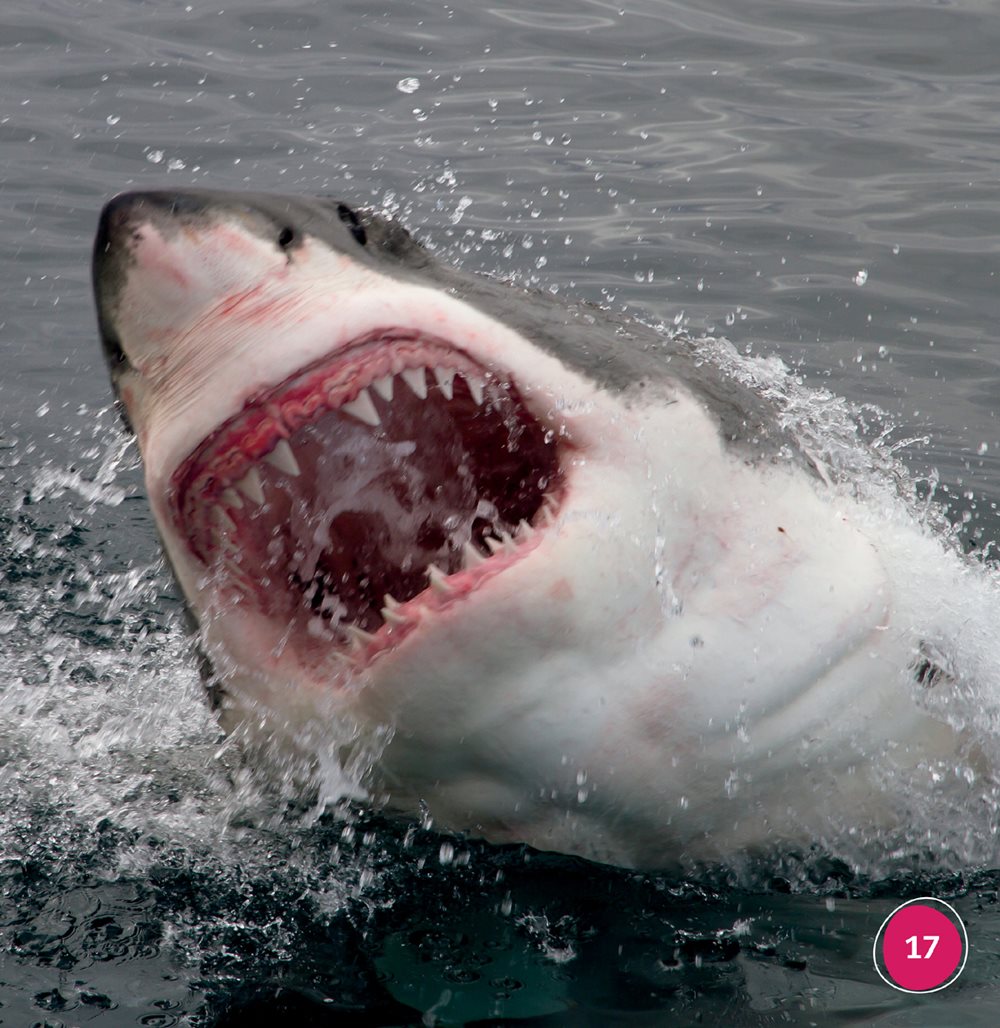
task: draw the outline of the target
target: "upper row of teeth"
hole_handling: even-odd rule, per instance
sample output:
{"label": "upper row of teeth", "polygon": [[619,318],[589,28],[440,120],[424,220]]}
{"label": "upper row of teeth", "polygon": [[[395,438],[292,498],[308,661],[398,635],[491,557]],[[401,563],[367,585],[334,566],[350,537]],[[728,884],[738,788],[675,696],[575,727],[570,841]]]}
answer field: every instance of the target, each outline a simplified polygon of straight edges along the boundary
{"label": "upper row of teeth", "polygon": [[[241,509],[245,506],[244,499],[248,499],[255,505],[263,505],[266,499],[260,473],[252,464],[241,479],[236,480],[222,492],[221,498],[224,504],[235,509]],[[272,450],[261,459],[292,477],[300,476],[301,470],[291,446],[286,439],[280,439]],[[237,528],[235,523],[223,507],[216,507],[213,513],[216,523],[216,528],[224,534]]]}
{"label": "upper row of teeth", "polygon": [[[391,402],[394,395],[394,375],[390,374],[371,382],[370,386],[360,390],[354,399],[337,408],[372,428],[382,423],[368,389],[374,390],[385,402]],[[243,496],[260,506],[266,501],[260,474],[252,465],[244,476],[223,492],[223,500],[230,506],[238,509],[243,507]],[[443,367],[432,367],[431,371],[443,396],[450,401],[454,394],[454,380],[457,374],[464,378],[471,397],[477,405],[483,405],[485,380],[476,376]],[[301,471],[291,446],[286,439],[280,439],[273,449],[261,458],[291,477],[297,477]],[[397,375],[419,399],[426,399],[429,391],[424,367],[402,370]]]}
{"label": "upper row of teeth", "polygon": [[[368,388],[363,388],[354,399],[338,408],[372,428],[382,423],[373,402]],[[398,376],[419,399],[426,399],[428,391],[425,367],[402,370]],[[441,392],[447,400],[453,399],[454,379],[459,372],[451,368],[434,367],[431,370]],[[372,382],[370,386],[385,402],[391,402],[394,394],[394,375],[388,375]],[[473,375],[462,373],[475,404],[482,405],[484,397],[484,380]]]}

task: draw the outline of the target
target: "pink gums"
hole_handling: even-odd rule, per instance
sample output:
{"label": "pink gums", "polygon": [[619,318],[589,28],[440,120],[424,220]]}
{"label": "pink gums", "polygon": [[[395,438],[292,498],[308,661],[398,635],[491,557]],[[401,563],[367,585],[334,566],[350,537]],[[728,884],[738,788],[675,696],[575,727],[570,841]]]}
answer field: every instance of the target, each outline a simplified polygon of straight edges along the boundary
{"label": "pink gums", "polygon": [[378,378],[408,369],[438,365],[484,377],[489,373],[463,352],[439,339],[404,329],[375,329],[332,358],[325,357],[296,372],[276,386],[249,395],[242,411],[215,430],[184,460],[171,477],[168,500],[174,520],[197,557],[206,564],[212,559],[213,544],[208,524],[200,523],[196,513],[218,503],[222,492],[245,474],[248,468],[272,451],[279,440],[289,438],[300,428],[315,421],[322,413],[342,407]]}

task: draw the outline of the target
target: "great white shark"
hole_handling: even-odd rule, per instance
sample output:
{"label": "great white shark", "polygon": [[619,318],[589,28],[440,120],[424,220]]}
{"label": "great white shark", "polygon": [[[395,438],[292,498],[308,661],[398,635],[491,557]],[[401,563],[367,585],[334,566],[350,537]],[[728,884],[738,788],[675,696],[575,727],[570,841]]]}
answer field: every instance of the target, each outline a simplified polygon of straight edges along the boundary
{"label": "great white shark", "polygon": [[888,527],[827,476],[763,392],[705,360],[698,343],[601,310],[456,269],[438,260],[395,221],[337,200],[188,190],[126,193],[109,201],[101,216],[92,266],[100,331],[115,390],[141,451],[148,495],[169,563],[196,619],[224,727],[252,749],[345,769],[345,784],[392,811],[429,815],[442,828],[643,868],[825,838],[835,824],[890,825],[907,816],[888,782],[957,747],[956,731],[914,699],[949,676],[901,601]]}

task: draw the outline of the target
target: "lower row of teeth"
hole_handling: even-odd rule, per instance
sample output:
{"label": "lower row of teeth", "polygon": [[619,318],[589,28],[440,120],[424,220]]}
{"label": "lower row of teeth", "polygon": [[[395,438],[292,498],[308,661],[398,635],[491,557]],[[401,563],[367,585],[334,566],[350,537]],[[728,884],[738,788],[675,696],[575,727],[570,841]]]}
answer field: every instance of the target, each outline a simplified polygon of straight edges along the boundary
{"label": "lower row of teeth", "polygon": [[[387,375],[372,382],[368,387],[361,389],[352,401],[340,405],[336,409],[371,427],[378,427],[382,422],[370,394],[371,389],[386,402],[391,402],[395,393],[395,377],[400,378],[414,395],[425,400],[428,395],[426,371],[431,371],[442,395],[449,401],[453,398],[455,376],[464,378],[470,395],[478,406],[484,402],[484,379],[443,367],[424,368],[408,368],[395,375]],[[238,509],[243,508],[245,498],[258,506],[265,502],[262,480],[256,467],[251,466],[247,472],[223,491],[221,499],[227,506]],[[273,449],[261,459],[291,477],[297,477],[301,471],[292,447],[286,439],[279,439]]]}
{"label": "lower row of teeth", "polygon": [[[312,636],[330,638],[344,647],[344,652],[332,651],[340,658],[352,662],[376,637],[356,624],[340,620],[346,611],[338,596],[331,592],[324,595],[306,629]],[[515,552],[516,548],[534,535],[538,529],[550,525],[555,517],[556,501],[547,494],[536,518],[537,528],[522,520],[512,532],[501,530],[495,535],[486,535],[483,542],[493,555]],[[385,594],[380,612],[383,623],[392,629],[413,623],[425,614],[425,610],[411,610],[393,596]],[[240,566],[238,549],[230,539],[224,538],[221,549],[227,575],[236,583],[250,589],[253,584]],[[435,564],[429,564],[425,571],[429,588],[446,599],[455,593],[448,574]],[[489,559],[469,541],[462,546],[462,571],[477,567]],[[316,582],[304,595],[304,601],[312,608],[317,592],[323,586]]]}
{"label": "lower row of teeth", "polygon": [[[312,636],[331,638],[345,644],[349,657],[357,655],[375,639],[374,635],[356,624],[339,620],[345,610],[337,594],[326,593],[306,628]],[[485,536],[485,543],[493,555],[503,552],[513,553],[516,547],[534,535],[537,529],[522,520],[512,533],[501,531],[498,536]],[[422,608],[418,611],[408,609],[404,603],[386,593],[380,613],[383,624],[393,628],[412,624],[426,613]],[[455,590],[449,580],[448,574],[436,565],[430,563],[425,570],[429,588],[444,598],[452,596]],[[463,545],[463,570],[477,567],[488,560],[470,541]],[[554,515],[554,502],[547,498],[539,517],[540,528],[549,523]],[[323,587],[316,584],[304,594],[305,602],[311,606],[317,591]]]}

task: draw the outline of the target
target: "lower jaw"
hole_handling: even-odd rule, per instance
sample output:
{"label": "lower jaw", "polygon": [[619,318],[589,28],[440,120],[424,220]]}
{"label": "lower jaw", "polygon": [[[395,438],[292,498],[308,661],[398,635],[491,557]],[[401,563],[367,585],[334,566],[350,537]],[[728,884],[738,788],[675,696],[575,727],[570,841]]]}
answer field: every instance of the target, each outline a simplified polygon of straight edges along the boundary
{"label": "lower jaw", "polygon": [[[253,672],[273,671],[281,677],[281,668],[293,674],[296,668],[333,684],[344,683],[365,671],[413,637],[432,631],[435,620],[460,617],[464,605],[475,602],[475,595],[535,551],[544,541],[542,529],[533,530],[525,537],[504,542],[493,555],[474,566],[449,575],[435,576],[428,588],[402,603],[393,603],[383,611],[385,621],[377,631],[369,633],[350,625],[333,629],[295,603],[293,595],[287,593],[287,603],[267,604],[267,596],[246,591],[243,587],[202,576],[201,604],[206,622],[217,629],[224,649],[226,663]],[[229,630],[229,618],[235,614],[243,624],[239,630]]]}

